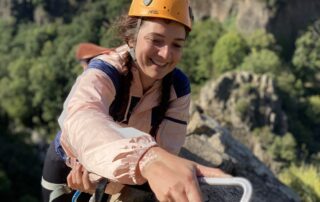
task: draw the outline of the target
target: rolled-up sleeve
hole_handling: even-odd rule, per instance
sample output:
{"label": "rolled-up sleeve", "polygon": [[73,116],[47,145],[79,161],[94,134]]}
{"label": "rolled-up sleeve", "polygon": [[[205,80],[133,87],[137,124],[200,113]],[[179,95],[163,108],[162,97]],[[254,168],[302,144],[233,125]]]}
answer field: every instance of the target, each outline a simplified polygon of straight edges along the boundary
{"label": "rolled-up sleeve", "polygon": [[127,127],[122,127],[113,121],[112,117],[109,114],[109,108],[115,96],[116,92],[115,78],[106,71],[110,66],[106,65],[98,68],[89,68],[78,78],[69,95],[64,105],[64,110],[59,119],[59,123],[62,130],[61,143],[67,154],[76,157],[87,170],[116,182],[124,184],[140,184],[145,182],[138,169],[138,163],[141,157],[148,149],[156,144],[155,140],[148,134],[133,128]]}

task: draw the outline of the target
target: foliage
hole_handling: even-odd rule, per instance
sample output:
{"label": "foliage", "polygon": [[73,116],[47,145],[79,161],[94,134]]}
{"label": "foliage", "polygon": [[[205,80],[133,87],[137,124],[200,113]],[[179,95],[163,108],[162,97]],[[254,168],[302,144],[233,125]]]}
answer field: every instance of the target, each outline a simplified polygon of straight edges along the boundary
{"label": "foliage", "polygon": [[229,16],[225,19],[224,20],[222,23],[223,28],[228,32],[236,32],[237,30],[237,13],[233,10],[232,10]]}
{"label": "foliage", "polygon": [[[302,96],[304,91],[302,81],[293,74],[292,72],[288,71],[284,71],[280,73],[279,73],[276,79],[277,86],[281,92],[285,93],[286,94],[282,97],[286,100],[284,101],[292,101],[296,103],[298,100],[297,98]],[[286,102],[287,104],[284,106],[288,106],[288,103]],[[288,110],[291,111],[291,108]],[[294,107],[296,106],[291,106]]]}
{"label": "foliage", "polygon": [[245,37],[247,43],[251,50],[259,51],[262,50],[267,49],[276,52],[278,52],[280,48],[279,47],[276,43],[276,41],[274,37],[271,33],[268,33],[264,30],[258,29],[260,30],[257,30]]}
{"label": "foliage", "polygon": [[319,95],[311,96],[307,98],[308,102],[307,107],[308,105],[307,111],[307,115],[311,118],[309,119],[314,120],[314,122],[320,123],[320,93]]}
{"label": "foliage", "polygon": [[259,74],[270,73],[274,75],[282,71],[282,63],[278,53],[279,49],[274,38],[272,34],[267,33],[263,30],[258,30],[245,37],[247,43],[250,48],[250,52],[244,59],[243,63],[238,67],[242,70],[250,71]]}
{"label": "foliage", "polygon": [[3,170],[0,170],[0,195],[5,195],[5,193],[9,192],[11,185],[11,183],[6,174]]}
{"label": "foliage", "polygon": [[301,201],[308,202],[320,201],[320,171],[318,166],[318,168],[314,165],[303,165],[299,166],[293,165],[292,166],[282,172],[279,177],[281,180],[283,182],[295,190],[299,195],[301,199]]}
{"label": "foliage", "polygon": [[22,137],[25,135],[21,134],[17,136],[12,136],[3,132],[0,136],[0,154],[2,157],[0,160],[0,198],[4,201],[19,201],[24,199],[29,198],[29,201],[37,202],[39,197],[40,183],[34,183],[36,182],[40,182],[41,174],[41,163],[40,159],[36,155],[38,151],[35,147],[28,145],[24,143]]}
{"label": "foliage", "polygon": [[212,61],[214,66],[214,70],[215,76],[217,76],[225,72],[236,69],[237,66],[242,63],[243,59],[244,59],[248,52],[248,47],[245,40],[237,33],[233,32],[229,32],[224,35],[218,40],[213,52],[212,57]]}
{"label": "foliage", "polygon": [[213,68],[210,58],[213,51],[213,47],[215,46],[216,42],[223,32],[223,27],[217,22],[209,19],[204,21],[198,22],[195,23],[193,29],[188,38],[186,45],[184,49],[183,57],[179,66],[190,76],[191,83],[200,84],[210,78],[212,74]]}
{"label": "foliage", "polygon": [[277,56],[275,52],[268,50],[264,49],[260,51],[253,51],[246,57],[245,57],[243,62],[239,68],[242,70],[250,71],[255,73],[262,74],[267,73],[271,73],[275,74],[279,72],[281,67],[281,61],[279,57]]}
{"label": "foliage", "polygon": [[281,136],[276,136],[274,137],[274,141],[270,147],[269,149],[270,153],[271,153],[275,156],[277,160],[283,160],[287,162],[288,163],[293,162],[296,158],[296,143],[294,138],[291,133],[286,133],[284,136],[280,137]]}
{"label": "foliage", "polygon": [[242,119],[245,119],[249,108],[250,106],[250,100],[245,98],[239,98],[241,99],[237,100],[235,107],[236,112],[239,114]]}
{"label": "foliage", "polygon": [[[109,31],[110,24],[127,6],[130,0],[90,1],[84,0],[62,1],[34,0],[26,4],[18,3],[26,1],[14,1],[15,8],[19,7],[13,17],[8,20],[0,18],[0,94],[1,98],[0,103],[0,153],[2,157],[0,161],[0,198],[6,201],[39,201],[40,184],[31,182],[40,182],[41,174],[41,163],[39,150],[31,142],[31,134],[35,134],[47,140],[51,139],[58,129],[57,118],[61,112],[63,102],[71,88],[77,75],[82,71],[74,56],[75,46],[81,42],[90,42],[99,43],[103,35]],[[46,20],[40,22],[32,16],[39,6],[43,8]]]}
{"label": "foliage", "polygon": [[288,118],[288,123],[289,129],[295,137],[300,147],[305,144],[307,145],[310,150],[317,146],[313,146],[316,142],[313,138],[312,132],[310,129],[310,122],[306,116],[306,105],[301,99],[304,93],[304,88],[301,80],[295,76],[292,72],[286,71],[280,73],[276,78],[276,83],[278,92],[281,99],[283,103],[283,109],[286,113]]}
{"label": "foliage", "polygon": [[[74,0],[64,1],[40,0],[22,1],[14,0],[9,2],[12,10],[12,16],[6,20],[0,18],[0,98],[0,155],[6,157],[9,153],[11,158],[0,158],[0,197],[9,201],[38,201],[40,188],[38,183],[31,184],[27,182],[39,182],[41,174],[41,163],[37,149],[31,143],[31,134],[38,134],[46,140],[51,139],[58,129],[56,118],[60,115],[63,102],[71,88],[77,75],[82,71],[74,57],[74,50],[79,42],[92,42],[108,47],[118,46],[120,42],[114,35],[115,31],[111,26],[113,21],[128,8],[130,0],[112,0],[104,1]],[[236,20],[235,15],[231,15],[224,24],[209,19],[196,22],[186,44],[182,61],[179,65],[189,76],[193,86],[197,89],[207,80],[224,72],[239,69],[249,70],[260,74],[267,73],[272,73],[275,78],[279,94],[283,102],[283,109],[287,115],[289,132],[283,136],[276,136],[268,128],[258,129],[254,132],[259,135],[267,153],[275,160],[283,162],[287,165],[296,160],[296,151],[298,147],[300,153],[304,152],[312,156],[320,150],[319,128],[320,106],[320,46],[319,27],[320,21],[316,22],[305,31],[296,42],[296,49],[291,63],[285,63],[281,55],[277,43],[272,35],[262,30],[257,31],[247,36],[242,36],[235,30]],[[308,192],[312,200],[319,200],[319,191],[309,187],[320,186],[305,182],[297,173],[313,173],[313,169],[303,166],[289,169],[290,173],[288,184],[293,187],[308,200]],[[249,99],[244,96],[236,104],[237,111],[244,119],[249,105]],[[281,0],[265,0],[269,6],[274,6]],[[303,185],[300,190],[298,186],[299,182]],[[311,176],[319,182],[319,177]],[[13,190],[17,190],[15,196]]]}
{"label": "foliage", "polygon": [[256,128],[253,132],[254,135],[260,138],[260,141],[263,146],[263,148],[273,160],[287,164],[290,164],[290,162],[294,162],[296,159],[296,142],[292,134],[288,133],[282,136],[276,135],[271,132],[270,128],[266,127],[262,127],[264,128]]}
{"label": "foliage", "polygon": [[301,79],[305,88],[305,92],[307,95],[312,94],[319,93],[320,85],[320,32],[318,27],[320,23],[320,19],[307,29],[307,31],[301,36],[297,39],[296,43],[296,47],[292,61],[294,68],[294,72],[297,77]]}
{"label": "foliage", "polygon": [[317,21],[304,32],[296,41],[296,48],[292,60],[292,64],[288,65],[289,69],[279,73],[276,79],[278,85],[281,98],[283,99],[285,104],[283,107],[288,116],[289,130],[293,133],[296,138],[297,142],[300,146],[306,145],[310,154],[318,152],[320,148],[320,142],[318,136],[315,134],[319,133],[319,129],[320,123],[318,117],[318,97],[320,93],[319,89],[320,77],[320,44],[318,27],[319,21]]}

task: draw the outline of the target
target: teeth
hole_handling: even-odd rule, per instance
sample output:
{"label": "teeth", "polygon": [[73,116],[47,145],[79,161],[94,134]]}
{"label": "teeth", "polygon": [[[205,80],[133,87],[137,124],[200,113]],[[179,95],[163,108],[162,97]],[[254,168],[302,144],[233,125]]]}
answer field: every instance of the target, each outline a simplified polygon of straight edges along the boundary
{"label": "teeth", "polygon": [[153,63],[159,66],[164,66],[168,63],[162,63],[151,59]]}

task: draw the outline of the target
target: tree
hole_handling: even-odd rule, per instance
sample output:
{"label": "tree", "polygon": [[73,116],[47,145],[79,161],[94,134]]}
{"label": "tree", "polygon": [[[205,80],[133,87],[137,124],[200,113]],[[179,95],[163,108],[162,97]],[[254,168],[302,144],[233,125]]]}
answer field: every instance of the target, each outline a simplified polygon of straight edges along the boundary
{"label": "tree", "polygon": [[239,67],[239,69],[249,71],[260,74],[266,73],[275,75],[283,71],[282,67],[282,63],[279,54],[279,49],[274,38],[272,34],[270,34],[263,30],[258,30],[247,36],[246,36],[245,40],[250,48],[250,53],[244,58],[243,62]]}
{"label": "tree", "polygon": [[260,74],[269,73],[273,73],[271,74],[275,75],[281,71],[281,65],[282,67],[281,61],[278,55],[274,52],[270,50],[264,49],[263,49],[259,51],[254,50],[246,57],[245,57],[243,62],[240,66],[239,69],[249,71]]}
{"label": "tree", "polygon": [[320,94],[320,35],[320,29],[319,31],[320,24],[320,20],[317,20],[313,25],[309,27],[307,31],[298,38],[296,42],[296,49],[293,56],[292,62],[294,66],[293,70],[297,77],[301,79],[305,88],[306,95]]}
{"label": "tree", "polygon": [[218,40],[216,46],[215,44],[214,50],[212,56],[212,60],[214,67],[214,72],[216,76],[220,75],[220,74],[237,68],[239,64],[241,64],[243,60],[248,53],[249,51],[248,46],[246,42],[242,37],[241,35],[235,32],[229,32],[224,35]]}
{"label": "tree", "polygon": [[211,57],[213,51],[213,47],[214,47],[217,41],[224,31],[221,24],[219,22],[208,19],[209,20],[201,21],[194,23],[193,29],[189,36],[183,53],[183,57],[179,66],[183,69],[190,78],[192,83],[201,84],[212,76],[213,68]]}

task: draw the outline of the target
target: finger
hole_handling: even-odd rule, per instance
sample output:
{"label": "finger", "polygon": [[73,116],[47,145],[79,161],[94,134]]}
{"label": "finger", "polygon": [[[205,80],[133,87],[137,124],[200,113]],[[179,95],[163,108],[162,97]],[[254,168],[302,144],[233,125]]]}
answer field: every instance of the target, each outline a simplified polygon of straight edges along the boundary
{"label": "finger", "polygon": [[170,194],[168,198],[170,202],[171,201],[173,202],[175,201],[179,201],[177,202],[184,201],[188,201],[187,195],[185,189],[183,185],[179,185],[174,188],[174,190],[170,191]]}
{"label": "finger", "polygon": [[76,183],[77,185],[76,180],[76,166],[74,166],[71,171],[69,175],[71,175],[71,179],[70,177],[72,185],[74,188],[78,188],[77,187]]}
{"label": "finger", "polygon": [[84,170],[82,177],[82,179],[84,190],[88,191],[89,192],[90,192],[91,184],[89,180],[88,171],[86,170]]}
{"label": "finger", "polygon": [[72,173],[70,172],[67,177],[67,183],[68,187],[74,188],[72,178]]}
{"label": "finger", "polygon": [[197,179],[196,178],[195,176],[194,178],[190,183],[187,190],[186,191],[187,201],[192,202],[202,202],[202,196],[199,184]]}
{"label": "finger", "polygon": [[232,176],[222,171],[221,169],[208,167],[198,164],[196,164],[196,173],[198,177],[202,176],[209,177],[232,177]]}
{"label": "finger", "polygon": [[82,178],[81,165],[79,164],[77,164],[75,171],[75,181],[77,185],[77,186],[82,187],[81,184],[82,186]]}

